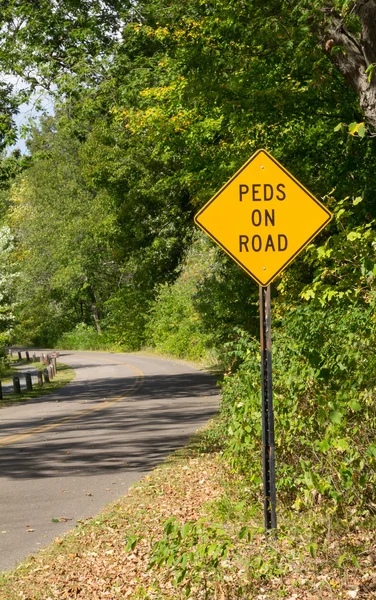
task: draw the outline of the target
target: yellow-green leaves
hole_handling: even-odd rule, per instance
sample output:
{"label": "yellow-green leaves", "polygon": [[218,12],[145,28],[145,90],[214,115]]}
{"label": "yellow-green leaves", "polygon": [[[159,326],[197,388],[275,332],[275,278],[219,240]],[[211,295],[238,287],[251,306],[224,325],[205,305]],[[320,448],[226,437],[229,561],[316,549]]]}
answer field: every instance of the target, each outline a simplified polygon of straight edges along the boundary
{"label": "yellow-green leaves", "polygon": [[361,138],[365,137],[366,133],[365,123],[364,122],[356,123],[358,122],[354,122],[349,124],[348,128],[348,132],[353,136],[357,136]]}

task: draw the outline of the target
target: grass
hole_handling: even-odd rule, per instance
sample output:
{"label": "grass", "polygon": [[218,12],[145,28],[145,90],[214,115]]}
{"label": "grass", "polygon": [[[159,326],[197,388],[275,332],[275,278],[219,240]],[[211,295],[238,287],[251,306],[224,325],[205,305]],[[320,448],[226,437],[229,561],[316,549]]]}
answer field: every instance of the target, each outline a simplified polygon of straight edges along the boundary
{"label": "grass", "polygon": [[[46,383],[41,387],[36,384],[33,384],[33,391],[27,391],[23,388],[21,394],[10,393],[4,394],[4,398],[0,400],[0,408],[3,407],[12,405],[17,402],[24,402],[36,398],[40,396],[49,394],[64,386],[75,378],[75,371],[67,365],[58,362],[56,376],[48,383]],[[11,375],[17,374],[18,371],[22,372],[22,366],[34,367],[37,370],[43,370],[46,366],[39,362],[28,362],[24,359],[20,361],[13,361],[9,368],[8,374]],[[4,378],[1,383],[11,383],[11,378],[8,379]],[[15,365],[20,368],[16,370]]]}
{"label": "grass", "polygon": [[[127,494],[94,518],[80,524],[65,536],[37,555],[26,560],[15,570],[0,576],[0,600],[27,600],[70,599],[99,600],[107,598],[163,600],[276,600],[280,598],[303,600],[365,598],[376,598],[376,516],[353,513],[338,515],[328,503],[314,504],[304,512],[297,512],[286,506],[278,506],[279,529],[277,538],[264,539],[261,498],[250,491],[243,479],[231,472],[224,462],[220,452],[202,452],[208,446],[204,435],[204,444],[198,439],[185,449],[172,455],[169,460],[145,477]],[[175,580],[184,559],[185,554],[187,562],[185,574],[179,582]],[[226,544],[228,549],[216,564],[215,553]],[[164,524],[173,517],[176,529],[169,533]],[[156,541],[165,542],[165,557],[160,555]],[[160,559],[150,568],[154,556]]]}
{"label": "grass", "polygon": [[18,363],[21,365],[22,364],[29,364],[31,363],[27,363],[26,359],[22,359],[21,361],[17,361],[17,360],[14,356],[10,358],[10,362],[1,373],[1,379],[2,383],[7,383],[12,380],[11,379],[13,375],[17,373],[17,369],[13,366]]}

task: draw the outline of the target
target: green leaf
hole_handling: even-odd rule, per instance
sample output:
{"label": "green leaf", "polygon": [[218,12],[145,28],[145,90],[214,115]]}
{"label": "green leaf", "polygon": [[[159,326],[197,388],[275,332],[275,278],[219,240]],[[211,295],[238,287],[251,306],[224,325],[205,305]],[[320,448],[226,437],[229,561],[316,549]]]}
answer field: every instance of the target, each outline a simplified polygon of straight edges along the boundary
{"label": "green leaf", "polygon": [[367,454],[371,456],[376,457],[376,447],[375,445],[371,445],[367,450]]}
{"label": "green leaf", "polygon": [[360,564],[357,558],[353,553],[351,556],[351,560],[354,566],[358,569],[360,568]]}
{"label": "green leaf", "polygon": [[372,80],[373,75],[376,64],[375,63],[371,63],[367,68],[365,71],[365,73],[369,76],[367,77],[369,84]]}
{"label": "green leaf", "polygon": [[361,234],[359,232],[353,231],[347,235],[347,239],[350,241],[353,241],[357,239],[361,238]]}
{"label": "green leaf", "polygon": [[249,530],[248,526],[243,526],[238,534],[239,539],[243,539],[248,536],[249,536]]}
{"label": "green leaf", "polygon": [[129,537],[127,543],[125,547],[125,551],[130,551],[134,549],[138,541],[138,537],[133,535]]}
{"label": "green leaf", "polygon": [[332,410],[329,416],[332,423],[336,424],[340,424],[342,420],[343,416],[342,412],[338,410]]}
{"label": "green leaf", "polygon": [[309,551],[312,557],[315,558],[317,554],[317,552],[318,544],[314,542],[309,545]]}
{"label": "green leaf", "polygon": [[340,450],[344,451],[348,449],[349,448],[349,444],[347,440],[345,439],[339,439],[334,442],[334,446]]}
{"label": "green leaf", "polygon": [[181,531],[182,538],[184,538],[189,534],[191,527],[191,523],[187,522],[182,526]]}
{"label": "green leaf", "polygon": [[354,400],[349,403],[350,408],[355,412],[359,412],[362,408],[361,404],[356,400]]}
{"label": "green leaf", "polygon": [[340,567],[341,567],[344,562],[345,561],[347,557],[347,553],[343,553],[339,558],[337,562],[339,568]]}
{"label": "green leaf", "polygon": [[360,138],[364,138],[366,133],[366,129],[364,125],[365,124],[361,124],[357,131]]}
{"label": "green leaf", "polygon": [[336,212],[336,216],[338,219],[347,211],[344,208],[342,208],[337,211]]}
{"label": "green leaf", "polygon": [[[361,123],[356,122],[352,122],[354,123],[349,124],[348,129],[349,133],[354,136],[357,135],[361,136],[359,137],[364,137],[365,129],[364,122],[359,122]],[[361,130],[364,129],[364,131],[363,135],[361,135],[359,134],[359,130]]]}

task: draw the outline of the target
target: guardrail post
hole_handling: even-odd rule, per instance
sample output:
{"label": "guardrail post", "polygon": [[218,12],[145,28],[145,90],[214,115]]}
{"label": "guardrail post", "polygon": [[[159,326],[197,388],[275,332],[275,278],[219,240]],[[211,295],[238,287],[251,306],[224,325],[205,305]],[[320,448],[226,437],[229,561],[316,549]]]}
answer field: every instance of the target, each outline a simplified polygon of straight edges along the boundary
{"label": "guardrail post", "polygon": [[50,365],[47,367],[48,371],[50,380],[54,379],[53,378],[53,369],[51,365]]}
{"label": "guardrail post", "polygon": [[38,384],[39,386],[43,386],[43,375],[42,371],[40,371],[38,370],[37,374],[38,380]]}
{"label": "guardrail post", "polygon": [[0,380],[0,400],[3,399],[2,384]]}
{"label": "guardrail post", "polygon": [[40,355],[40,362],[43,363],[44,361],[44,355],[42,352]]}
{"label": "guardrail post", "polygon": [[30,356],[28,351],[26,351],[26,359],[29,363],[30,360]]}
{"label": "guardrail post", "polygon": [[20,351],[18,351],[18,359],[21,360],[22,360],[22,355]]}
{"label": "guardrail post", "polygon": [[32,391],[33,389],[32,381],[32,377],[30,373],[26,373],[25,377],[26,379],[26,387],[27,391]]}
{"label": "guardrail post", "polygon": [[32,356],[33,362],[36,362],[37,359],[35,351]]}
{"label": "guardrail post", "polygon": [[50,383],[49,373],[47,368],[46,367],[43,371],[44,382],[46,383]]}
{"label": "guardrail post", "polygon": [[13,385],[14,393],[19,394],[21,394],[20,378],[18,376],[14,376],[13,379]]}
{"label": "guardrail post", "polygon": [[57,360],[55,357],[52,359],[52,363],[54,368],[54,373],[56,377],[57,371]]}

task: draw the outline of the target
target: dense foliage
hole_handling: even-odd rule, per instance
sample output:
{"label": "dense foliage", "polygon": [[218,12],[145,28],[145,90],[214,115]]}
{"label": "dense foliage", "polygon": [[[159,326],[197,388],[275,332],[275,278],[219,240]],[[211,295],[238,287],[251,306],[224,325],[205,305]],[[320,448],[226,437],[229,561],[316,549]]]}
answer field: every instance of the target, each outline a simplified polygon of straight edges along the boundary
{"label": "dense foliage", "polygon": [[[40,2],[36,11],[27,0],[5,3],[0,60],[4,72],[23,73],[30,90],[43,84],[55,97],[55,113],[28,128],[29,157],[2,156],[0,167],[1,264],[0,328],[8,334],[11,326],[15,340],[46,345],[134,350],[147,345],[186,359],[218,358],[227,364],[221,425],[226,431],[228,454],[237,468],[249,471],[258,490],[260,430],[257,287],[238,267],[193,229],[193,214],[260,146],[268,149],[335,213],[334,221],[273,285],[277,433],[280,489],[298,506],[323,496],[339,506],[359,499],[364,510],[371,510],[375,480],[374,345],[376,183],[373,176],[376,154],[373,120],[376,113],[373,72],[376,60],[372,29],[376,2],[313,2],[243,0],[104,2]],[[18,104],[3,85],[0,143],[12,134],[12,118]],[[354,63],[360,78],[354,80]]]}

